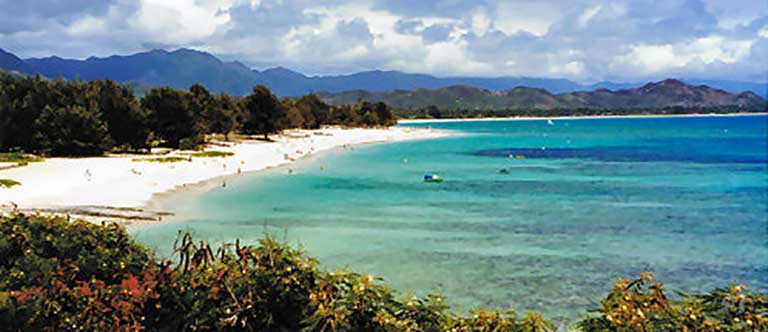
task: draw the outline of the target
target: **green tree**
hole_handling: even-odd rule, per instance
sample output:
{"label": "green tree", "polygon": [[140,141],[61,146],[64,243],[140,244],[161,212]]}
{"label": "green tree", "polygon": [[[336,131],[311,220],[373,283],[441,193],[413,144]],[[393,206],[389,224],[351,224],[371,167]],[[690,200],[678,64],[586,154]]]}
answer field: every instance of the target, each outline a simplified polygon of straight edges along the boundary
{"label": "green tree", "polygon": [[110,135],[117,146],[126,146],[133,149],[142,149],[147,147],[147,138],[149,134],[149,130],[147,126],[147,113],[139,104],[132,91],[128,87],[111,80],[94,80],[89,83],[88,91],[86,95],[89,100],[90,109],[98,109],[101,113],[102,118],[106,124]]}
{"label": "green tree", "polygon": [[110,140],[106,126],[94,113],[80,106],[54,107],[46,106],[34,124],[34,139],[36,143],[37,150],[49,155],[60,156],[89,156],[100,155],[111,146]]}
{"label": "green tree", "polygon": [[247,115],[247,119],[242,129],[249,134],[259,134],[263,135],[265,140],[269,140],[268,135],[279,132],[287,127],[287,115],[283,106],[275,95],[266,87],[262,85],[258,85],[253,89],[252,93],[243,99],[242,107]]}
{"label": "green tree", "polygon": [[378,102],[373,105],[373,111],[375,112],[377,120],[377,125],[384,126],[389,126],[394,125],[398,122],[396,118],[388,105],[382,102]]}
{"label": "green tree", "polygon": [[213,133],[212,122],[216,112],[216,100],[205,87],[198,83],[195,83],[189,89],[189,93],[187,94],[189,107],[196,121],[197,131],[204,134]]}
{"label": "green tree", "polygon": [[303,128],[308,129],[318,129],[324,124],[330,123],[330,111],[331,107],[320,99],[316,94],[310,94],[297,99],[297,107],[301,113],[304,119],[304,124]]}
{"label": "green tree", "polygon": [[304,117],[305,112],[301,110],[297,100],[292,98],[282,98],[281,103],[284,107],[286,114],[287,125],[285,126],[288,128],[305,128],[305,123],[306,119]]}
{"label": "green tree", "polygon": [[8,75],[2,75],[2,94],[0,104],[0,123],[6,124],[0,132],[0,148],[7,150],[13,148],[18,148],[29,151],[33,148],[34,143],[32,127],[46,105],[55,105],[52,90],[49,82],[39,76],[26,77],[18,80]]}
{"label": "green tree", "polygon": [[209,128],[211,132],[224,134],[226,140],[229,140],[229,134],[240,130],[242,122],[244,122],[243,115],[238,99],[224,93],[222,93],[216,97],[216,105],[213,112],[208,120],[209,122]]}
{"label": "green tree", "polygon": [[201,135],[200,129],[197,123],[193,112],[190,108],[186,92],[167,87],[151,89],[142,99],[141,104],[149,113],[151,129],[164,140],[166,145],[177,148],[181,139],[192,139],[199,142]]}

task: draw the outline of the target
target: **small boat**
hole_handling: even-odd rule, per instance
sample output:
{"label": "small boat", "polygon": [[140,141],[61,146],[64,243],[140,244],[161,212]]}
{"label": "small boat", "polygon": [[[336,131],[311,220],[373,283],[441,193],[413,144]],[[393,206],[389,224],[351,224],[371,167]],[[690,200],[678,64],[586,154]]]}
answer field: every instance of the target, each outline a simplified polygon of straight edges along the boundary
{"label": "small boat", "polygon": [[515,159],[523,159],[527,158],[523,155],[519,155],[515,156]]}
{"label": "small boat", "polygon": [[499,173],[502,174],[510,174],[510,170],[507,168],[503,168],[499,170]]}
{"label": "small boat", "polygon": [[552,119],[547,119],[547,124],[550,125],[554,125],[554,123]]}
{"label": "small boat", "polygon": [[424,175],[424,182],[438,183],[443,182],[443,179],[439,176],[435,174],[428,174]]}

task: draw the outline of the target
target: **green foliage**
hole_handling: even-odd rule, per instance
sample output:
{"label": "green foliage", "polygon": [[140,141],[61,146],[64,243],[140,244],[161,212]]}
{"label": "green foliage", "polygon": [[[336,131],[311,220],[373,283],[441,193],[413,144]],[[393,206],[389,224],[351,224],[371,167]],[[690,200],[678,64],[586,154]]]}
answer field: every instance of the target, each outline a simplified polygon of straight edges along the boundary
{"label": "green foliage", "polygon": [[41,162],[45,160],[44,159],[35,155],[27,154],[20,152],[7,152],[5,153],[0,153],[0,162],[7,163]]}
{"label": "green foliage", "polygon": [[267,236],[256,245],[226,244],[214,251],[207,243],[194,241],[189,234],[181,235],[174,247],[178,263],[158,261],[148,250],[132,241],[122,228],[114,225],[99,226],[81,221],[70,222],[63,218],[15,215],[0,218],[0,323],[6,331],[302,331],[308,332],[419,331],[552,331],[551,325],[534,314],[521,319],[513,315],[487,311],[475,312],[473,317],[462,317],[450,312],[440,296],[434,295],[424,298],[396,299],[396,293],[375,277],[348,272],[329,273],[318,270],[318,262],[298,250]]}
{"label": "green foliage", "polygon": [[124,146],[132,150],[148,148],[146,143],[149,132],[147,124],[149,113],[141,107],[130,88],[110,80],[94,80],[89,83],[86,96],[92,109],[98,110],[102,114],[102,118],[108,127],[110,136],[114,140],[115,146]]}
{"label": "green foliage", "polygon": [[188,161],[188,158],[179,157],[173,156],[169,157],[165,157],[147,158],[135,158],[131,160],[134,162],[147,162],[168,163],[172,163],[184,161]]}
{"label": "green foliage", "polygon": [[764,295],[745,291],[745,285],[732,285],[728,288],[718,288],[708,294],[688,295],[682,294],[680,298],[669,298],[662,284],[656,281],[651,273],[643,273],[638,280],[628,280],[620,279],[606,298],[601,301],[601,306],[593,311],[597,314],[588,317],[577,324],[583,332],[680,331],[768,331],[768,306]]}
{"label": "green foliage", "polygon": [[[513,312],[474,310],[467,316],[452,312],[439,295],[401,298],[378,278],[346,271],[330,273],[319,270],[317,260],[306,257],[304,252],[267,236],[255,245],[225,244],[216,251],[204,242],[197,242],[188,234],[181,235],[175,245],[176,263],[157,260],[150,251],[131,240],[122,228],[114,225],[100,226],[81,221],[35,216],[14,215],[0,218],[0,323],[6,331],[291,331],[318,332],[408,331],[421,332],[455,331],[468,332],[552,332],[556,328],[535,312],[520,316]],[[768,309],[764,295],[745,291],[744,285],[716,289],[709,294],[686,295],[671,299],[651,274],[646,273],[636,280],[620,280],[595,312],[577,324],[583,332],[726,331],[765,331],[768,327]]]}
{"label": "green foliage", "polygon": [[167,87],[150,89],[137,101],[130,84],[124,85],[108,80],[96,80],[85,83],[80,81],[48,80],[34,76],[20,78],[0,73],[0,151],[24,150],[40,154],[68,156],[98,155],[108,151],[130,151],[144,150],[159,146],[196,150],[209,134],[223,134],[227,141],[231,133],[259,134],[265,137],[288,128],[316,129],[328,124],[352,127],[362,126],[367,127],[394,125],[394,117],[388,106],[380,103],[374,104],[361,102],[358,106],[333,108],[312,94],[296,99],[279,100],[266,86],[255,86],[250,96],[239,98],[225,94],[213,95],[201,84],[194,84],[186,91]]}
{"label": "green foliage", "polygon": [[248,114],[246,122],[243,125],[243,130],[249,134],[258,134],[263,135],[265,139],[268,139],[268,135],[276,133],[283,129],[287,128],[289,124],[285,109],[276,96],[266,87],[262,85],[258,85],[253,89],[252,93],[244,98],[242,102],[242,110]]}
{"label": "green foliage", "polygon": [[10,179],[0,179],[0,188],[10,188],[16,186],[21,185],[21,183],[17,181]]}
{"label": "green foliage", "polygon": [[201,152],[197,152],[189,154],[190,156],[195,157],[211,158],[233,156],[234,154],[233,152],[223,151],[203,151]]}
{"label": "green foliage", "polygon": [[230,133],[240,131],[242,124],[245,120],[245,116],[241,108],[237,98],[222,93],[216,97],[216,107],[208,116],[209,126],[209,132],[216,133],[220,133],[225,135],[225,139],[228,140]]}
{"label": "green foliage", "polygon": [[106,330],[121,331],[138,331],[134,326],[142,326],[141,312],[152,307],[152,301],[159,295],[154,292],[157,276],[155,264],[148,250],[132,241],[124,231],[116,226],[101,227],[82,221],[69,222],[62,218],[27,217],[22,214],[0,219],[0,323],[5,331],[76,331],[82,328],[89,331]]}
{"label": "green foliage", "polygon": [[141,99],[141,105],[151,113],[149,122],[153,132],[165,141],[168,146],[178,148],[181,140],[185,138],[199,137],[203,133],[196,124],[196,120],[195,115],[189,105],[186,92],[166,87],[152,89]]}
{"label": "green foliage", "polygon": [[33,136],[37,150],[49,155],[60,156],[68,155],[81,156],[90,156],[101,155],[111,145],[106,125],[99,119],[98,115],[79,106],[71,106],[56,108],[46,106],[33,125],[34,131]]}
{"label": "green foliage", "polygon": [[200,148],[200,144],[202,143],[202,139],[198,137],[187,137],[189,138],[184,138],[180,139],[178,144],[178,148],[182,150],[196,150]]}
{"label": "green foliage", "polygon": [[548,109],[526,108],[505,108],[483,109],[457,108],[439,108],[434,105],[417,109],[398,109],[393,112],[400,118],[415,119],[440,119],[463,118],[492,118],[515,117],[540,117],[544,118],[580,116],[616,116],[639,115],[673,115],[696,114],[727,114],[745,111],[742,109],[726,106],[700,107],[684,107],[678,106],[658,108],[625,107],[621,108],[558,108]]}

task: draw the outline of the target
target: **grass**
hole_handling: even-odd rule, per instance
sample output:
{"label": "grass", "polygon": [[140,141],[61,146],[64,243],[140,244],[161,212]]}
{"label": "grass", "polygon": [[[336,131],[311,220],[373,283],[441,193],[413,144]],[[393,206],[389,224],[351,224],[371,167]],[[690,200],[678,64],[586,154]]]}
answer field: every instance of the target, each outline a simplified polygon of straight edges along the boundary
{"label": "grass", "polygon": [[156,158],[136,158],[131,160],[134,162],[149,162],[168,163],[173,163],[177,162],[186,161],[188,160],[188,158],[178,157],[160,157]]}
{"label": "grass", "polygon": [[234,154],[233,152],[215,151],[202,151],[204,152],[199,152],[191,153],[190,156],[195,157],[222,157],[233,156]]}
{"label": "grass", "polygon": [[10,188],[16,186],[21,185],[21,183],[14,180],[8,179],[0,179],[0,188]]}
{"label": "grass", "polygon": [[0,162],[14,163],[33,162],[41,162],[45,160],[40,157],[34,155],[17,152],[4,152],[0,154]]}

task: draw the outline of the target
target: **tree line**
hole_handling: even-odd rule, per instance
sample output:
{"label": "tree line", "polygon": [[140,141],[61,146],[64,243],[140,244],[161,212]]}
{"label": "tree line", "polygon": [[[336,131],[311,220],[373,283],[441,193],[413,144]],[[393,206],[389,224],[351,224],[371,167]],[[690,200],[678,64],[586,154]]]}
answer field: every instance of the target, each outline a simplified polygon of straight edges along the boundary
{"label": "tree line", "polygon": [[690,107],[674,106],[659,108],[572,108],[541,109],[533,108],[488,110],[466,109],[442,109],[435,106],[430,106],[417,109],[397,109],[393,111],[398,118],[419,119],[477,118],[506,117],[552,117],[575,116],[645,115],[671,115],[694,114],[725,114],[751,111],[758,112],[762,110],[747,110],[734,106]]}
{"label": "tree line", "polygon": [[263,85],[255,86],[249,95],[242,97],[229,95],[225,93],[213,94],[200,84],[194,84],[187,91],[166,87],[151,88],[142,98],[137,98],[129,86],[109,80],[80,81],[59,79],[50,80],[38,76],[16,77],[0,73],[0,151],[22,151],[51,156],[92,156],[115,150],[140,152],[156,146],[191,149],[203,144],[210,134],[223,134],[227,140],[232,133],[262,136],[265,140],[271,135],[290,128],[317,129],[324,125],[337,125],[349,127],[372,127],[393,125],[397,121],[387,104],[361,101],[355,105],[332,107],[313,94],[297,98],[279,98]]}

